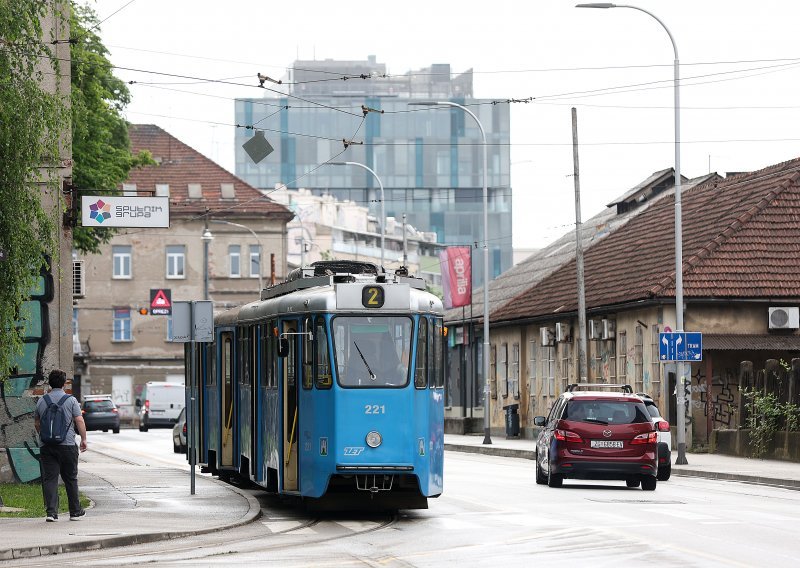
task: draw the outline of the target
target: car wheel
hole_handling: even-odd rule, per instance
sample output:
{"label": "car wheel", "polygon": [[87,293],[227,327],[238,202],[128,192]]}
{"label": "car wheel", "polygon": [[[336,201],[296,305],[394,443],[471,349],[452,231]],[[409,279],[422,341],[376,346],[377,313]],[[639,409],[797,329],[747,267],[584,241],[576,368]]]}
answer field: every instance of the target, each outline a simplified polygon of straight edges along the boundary
{"label": "car wheel", "polygon": [[552,488],[557,488],[562,486],[563,482],[563,475],[553,473],[552,469],[553,469],[551,464],[548,470],[547,481],[547,485]]}
{"label": "car wheel", "polygon": [[650,476],[646,476],[641,479],[642,490],[647,491],[651,491],[655,490],[657,485],[657,481],[656,477]]}
{"label": "car wheel", "polygon": [[669,479],[671,475],[671,464],[667,464],[666,466],[661,467],[658,469],[657,480],[661,481],[665,481]]}
{"label": "car wheel", "polygon": [[635,488],[639,487],[640,483],[640,480],[636,478],[628,478],[630,479],[626,479],[626,486],[630,488]]}
{"label": "car wheel", "polygon": [[180,450],[180,446],[176,445],[173,441],[173,450],[175,454],[181,453]]}
{"label": "car wheel", "polygon": [[537,451],[536,458],[536,465],[535,469],[536,475],[536,484],[543,485],[547,484],[547,478],[542,471],[540,462],[539,457]]}
{"label": "car wheel", "polygon": [[144,419],[142,419],[139,426],[139,431],[142,432],[147,432],[148,430],[148,426]]}
{"label": "car wheel", "polygon": [[109,430],[107,429],[102,429],[103,432],[107,432]]}
{"label": "car wheel", "polygon": [[120,433],[120,429],[119,427],[115,427],[113,430],[114,435],[115,434],[119,434]]}

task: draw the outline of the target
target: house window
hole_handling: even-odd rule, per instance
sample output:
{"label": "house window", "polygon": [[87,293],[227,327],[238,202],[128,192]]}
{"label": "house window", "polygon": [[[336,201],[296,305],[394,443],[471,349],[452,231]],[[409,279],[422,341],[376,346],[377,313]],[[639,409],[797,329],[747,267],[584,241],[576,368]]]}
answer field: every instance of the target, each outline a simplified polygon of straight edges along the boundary
{"label": "house window", "polygon": [[113,308],[113,341],[124,342],[132,341],[131,328],[131,310],[128,308]]}
{"label": "house window", "polygon": [[498,371],[498,378],[500,382],[503,397],[507,397],[509,392],[508,383],[509,379],[508,372],[508,347],[507,343],[502,343],[499,354],[500,356]]}
{"label": "house window", "polygon": [[221,199],[235,199],[236,195],[235,194],[235,188],[233,183],[220,183]]}
{"label": "house window", "polygon": [[258,278],[261,274],[261,253],[259,245],[250,245],[249,250],[249,263],[250,271],[249,273],[251,278]]}
{"label": "house window", "polygon": [[132,247],[128,245],[112,245],[112,259],[113,269],[112,278],[117,279],[131,279]]}
{"label": "house window", "polygon": [[547,389],[546,396],[552,397],[555,396],[555,348],[551,345],[542,348],[542,379],[547,385]]}
{"label": "house window", "polygon": [[516,399],[520,398],[519,389],[520,354],[520,348],[519,343],[514,343],[512,346],[511,371],[511,381],[510,388],[512,396]]}
{"label": "house window", "polygon": [[635,379],[634,377],[635,385],[635,392],[644,392],[643,381],[643,352],[644,348],[643,343],[643,328],[641,325],[637,325],[635,329],[635,340],[634,361]]}
{"label": "house window", "polygon": [[627,380],[627,338],[625,330],[617,333],[619,354],[618,363],[618,378],[623,385]]}
{"label": "house window", "polygon": [[169,197],[170,195],[169,184],[155,184],[155,195],[158,197]]}
{"label": "house window", "polygon": [[650,354],[651,368],[650,379],[651,377],[651,392],[647,393],[650,394],[657,403],[659,401],[661,393],[661,378],[659,358],[659,334],[660,330],[658,325],[655,325],[651,327]]}
{"label": "house window", "polygon": [[561,392],[565,392],[570,381],[572,363],[571,356],[571,344],[566,342],[560,344],[561,346],[561,370],[560,368],[562,383],[562,388]]}
{"label": "house window", "polygon": [[490,371],[491,375],[490,380],[490,397],[496,400],[497,396],[497,346],[492,344],[490,351]]}
{"label": "house window", "polygon": [[529,416],[533,417],[536,407],[537,397],[540,393],[538,392],[537,375],[537,357],[538,345],[537,340],[529,340],[529,347],[528,378],[529,408]]}
{"label": "house window", "polygon": [[202,199],[202,184],[191,183],[187,185],[188,197],[190,199]]}
{"label": "house window", "polygon": [[185,272],[185,245],[168,245],[166,248],[166,278],[173,279],[182,279],[186,277]]}
{"label": "house window", "polygon": [[240,265],[241,249],[240,245],[229,245],[229,276],[232,278],[237,278],[241,277],[241,267]]}
{"label": "house window", "polygon": [[134,197],[138,196],[136,184],[122,184],[123,196],[128,197]]}

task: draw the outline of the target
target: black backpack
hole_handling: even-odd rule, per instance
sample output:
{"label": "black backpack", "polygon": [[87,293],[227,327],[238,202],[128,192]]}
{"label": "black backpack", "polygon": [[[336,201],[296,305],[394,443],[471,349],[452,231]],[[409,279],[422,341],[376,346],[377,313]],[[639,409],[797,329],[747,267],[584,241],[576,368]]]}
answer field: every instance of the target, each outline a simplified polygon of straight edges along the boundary
{"label": "black backpack", "polygon": [[47,406],[40,420],[40,439],[43,445],[60,445],[65,441],[69,432],[72,422],[72,416],[67,414],[64,404],[71,396],[66,394],[55,404],[48,393],[43,397]]}

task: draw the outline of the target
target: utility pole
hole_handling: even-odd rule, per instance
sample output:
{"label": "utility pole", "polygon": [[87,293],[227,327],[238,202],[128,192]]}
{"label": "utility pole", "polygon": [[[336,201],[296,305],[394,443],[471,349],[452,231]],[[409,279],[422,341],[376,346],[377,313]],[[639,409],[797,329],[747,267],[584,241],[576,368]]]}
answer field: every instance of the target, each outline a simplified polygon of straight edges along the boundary
{"label": "utility pole", "polygon": [[584,263],[582,243],[582,232],[579,166],[577,123],[577,112],[575,107],[571,108],[572,122],[573,147],[575,202],[576,230],[576,254],[577,276],[578,316],[578,344],[579,348],[578,359],[579,364],[578,371],[579,382],[586,382],[588,378],[586,323],[586,311],[584,281]]}
{"label": "utility pole", "polygon": [[407,245],[406,220],[407,216],[404,212],[402,218],[403,242],[403,266],[408,268]]}

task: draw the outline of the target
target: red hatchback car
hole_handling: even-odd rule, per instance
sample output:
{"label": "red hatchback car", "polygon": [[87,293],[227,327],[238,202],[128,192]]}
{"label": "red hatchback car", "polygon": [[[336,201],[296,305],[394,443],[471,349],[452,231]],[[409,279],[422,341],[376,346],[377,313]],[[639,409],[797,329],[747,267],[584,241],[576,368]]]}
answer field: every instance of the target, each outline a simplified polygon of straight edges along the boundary
{"label": "red hatchback car", "polygon": [[[536,483],[560,488],[564,478],[583,479],[625,480],[628,487],[640,487],[647,491],[655,490],[657,482],[657,432],[642,399],[633,393],[630,385],[584,385],[572,384],[555,402],[548,417],[536,416],[533,423],[541,427],[536,446]],[[620,392],[600,392],[599,388],[612,388]],[[578,391],[581,387],[595,390]]]}

